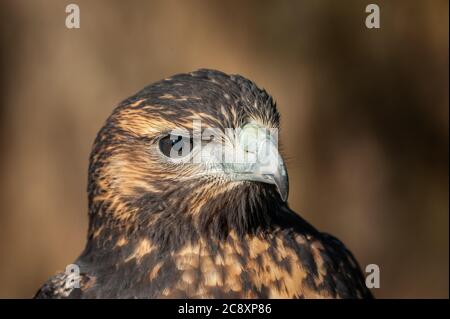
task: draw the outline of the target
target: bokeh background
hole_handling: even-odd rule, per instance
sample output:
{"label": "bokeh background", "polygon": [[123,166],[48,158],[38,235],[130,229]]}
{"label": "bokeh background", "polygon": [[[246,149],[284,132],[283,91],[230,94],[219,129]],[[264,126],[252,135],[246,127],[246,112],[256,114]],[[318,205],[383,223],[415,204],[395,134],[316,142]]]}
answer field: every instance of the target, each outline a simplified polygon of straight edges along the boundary
{"label": "bokeh background", "polygon": [[[31,297],[44,280],[76,258],[84,246],[87,227],[86,181],[89,151],[97,131],[116,104],[148,84],[173,74],[207,67],[244,75],[269,91],[277,101],[282,117],[282,141],[291,181],[290,206],[321,230],[334,234],[348,245],[362,265],[377,263],[381,270],[381,288],[374,291],[375,296],[382,298],[449,297],[449,263],[448,80],[448,1],[374,1],[381,7],[381,29],[366,29],[365,24],[365,6],[373,1],[112,1],[8,0],[0,3],[0,298]],[[79,4],[81,12],[81,29],[65,28],[65,6],[71,2]]]}

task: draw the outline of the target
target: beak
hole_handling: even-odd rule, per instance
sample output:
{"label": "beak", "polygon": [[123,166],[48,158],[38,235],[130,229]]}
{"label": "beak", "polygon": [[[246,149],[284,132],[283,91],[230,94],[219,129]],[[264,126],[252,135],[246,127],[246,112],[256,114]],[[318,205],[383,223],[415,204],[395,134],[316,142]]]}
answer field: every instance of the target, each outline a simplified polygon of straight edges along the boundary
{"label": "beak", "polygon": [[288,197],[289,187],[288,177],[284,162],[278,150],[277,145],[269,136],[258,143],[258,146],[252,152],[246,151],[247,154],[253,155],[254,160],[252,160],[250,164],[237,164],[233,165],[233,172],[236,180],[244,180],[261,182],[275,185],[280,196],[285,203]]}

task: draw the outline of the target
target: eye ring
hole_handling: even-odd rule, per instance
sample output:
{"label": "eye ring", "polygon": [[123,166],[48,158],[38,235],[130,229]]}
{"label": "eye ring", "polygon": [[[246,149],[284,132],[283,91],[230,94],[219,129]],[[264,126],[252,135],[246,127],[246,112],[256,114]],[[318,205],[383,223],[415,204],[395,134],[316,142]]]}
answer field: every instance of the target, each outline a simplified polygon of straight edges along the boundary
{"label": "eye ring", "polygon": [[160,138],[158,144],[159,149],[162,154],[167,157],[172,159],[176,159],[184,157],[188,155],[192,152],[193,148],[193,138],[181,135],[173,134],[169,134]]}

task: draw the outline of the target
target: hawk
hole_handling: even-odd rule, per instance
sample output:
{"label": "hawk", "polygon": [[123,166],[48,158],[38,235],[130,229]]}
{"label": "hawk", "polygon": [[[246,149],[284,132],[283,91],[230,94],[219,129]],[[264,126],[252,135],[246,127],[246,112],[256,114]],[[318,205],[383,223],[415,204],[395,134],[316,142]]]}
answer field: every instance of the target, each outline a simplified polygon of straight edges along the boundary
{"label": "hawk", "polygon": [[[187,74],[179,74],[148,86],[116,107],[96,137],[90,158],[88,177],[89,228],[86,247],[72,265],[76,271],[57,273],[40,288],[34,298],[370,298],[371,294],[356,260],[341,242],[332,236],[317,230],[288,207],[288,175],[273,134],[256,134],[261,131],[278,129],[280,117],[272,96],[241,75],[230,75],[214,70],[201,69]],[[265,150],[264,156],[255,156],[253,161],[216,161],[233,152],[248,155],[259,155],[260,148]],[[201,149],[200,161],[191,159]]]}

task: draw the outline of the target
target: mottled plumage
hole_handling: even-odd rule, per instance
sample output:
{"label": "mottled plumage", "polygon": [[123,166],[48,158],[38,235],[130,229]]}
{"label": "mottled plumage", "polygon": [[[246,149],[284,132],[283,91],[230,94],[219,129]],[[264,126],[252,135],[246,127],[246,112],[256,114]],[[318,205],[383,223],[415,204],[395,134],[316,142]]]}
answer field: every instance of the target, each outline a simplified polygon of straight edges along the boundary
{"label": "mottled plumage", "polygon": [[256,181],[235,180],[224,175],[212,175],[200,167],[188,164],[175,164],[164,159],[158,149],[158,139],[172,128],[182,127],[192,131],[192,121],[200,119],[203,127],[238,128],[250,122],[269,128],[279,128],[279,115],[271,97],[249,80],[237,75],[228,75],[214,70],[200,70],[187,74],[180,74],[148,86],[119,105],[108,119],[96,138],[90,159],[88,189],[89,199],[89,227],[86,248],[74,263],[81,267],[80,288],[63,289],[66,278],[63,272],[51,278],[37,293],[37,298],[229,298],[358,298],[371,296],[358,265],[350,252],[336,239],[315,229],[290,209],[280,196],[280,191],[275,185]]}

